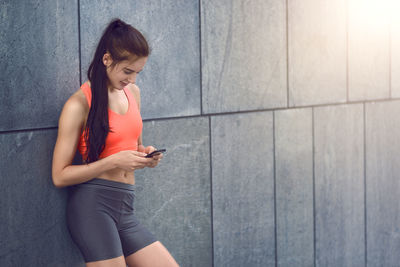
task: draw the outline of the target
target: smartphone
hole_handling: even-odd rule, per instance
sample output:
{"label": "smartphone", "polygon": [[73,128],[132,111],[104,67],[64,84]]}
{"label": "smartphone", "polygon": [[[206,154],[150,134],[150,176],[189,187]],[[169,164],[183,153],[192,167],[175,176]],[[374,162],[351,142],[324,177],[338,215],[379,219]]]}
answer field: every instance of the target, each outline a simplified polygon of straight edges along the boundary
{"label": "smartphone", "polygon": [[162,153],[166,152],[166,149],[158,149],[160,150],[156,150],[150,153],[145,156],[147,158],[151,158],[156,155],[158,155]]}

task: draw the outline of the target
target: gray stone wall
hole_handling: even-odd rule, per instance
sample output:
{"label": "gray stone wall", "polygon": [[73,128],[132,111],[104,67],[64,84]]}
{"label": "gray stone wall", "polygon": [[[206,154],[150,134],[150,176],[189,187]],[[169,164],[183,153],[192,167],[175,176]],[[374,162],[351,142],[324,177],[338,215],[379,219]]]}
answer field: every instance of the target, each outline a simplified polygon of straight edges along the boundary
{"label": "gray stone wall", "polygon": [[144,143],[168,150],[158,168],[137,171],[136,209],[139,218],[161,241],[182,266],[244,267],[253,266],[400,266],[399,142],[400,128],[400,20],[384,15],[381,5],[367,7],[371,1],[351,0],[320,1],[268,0],[190,0],[109,1],[69,0],[0,0],[0,174],[0,266],[84,266],[82,257],[69,236],[65,221],[66,189],[56,189],[51,183],[51,164],[59,114],[64,103],[86,78],[86,70],[102,30],[112,18],[119,17],[141,30],[152,45],[152,54],[137,82],[141,89]]}

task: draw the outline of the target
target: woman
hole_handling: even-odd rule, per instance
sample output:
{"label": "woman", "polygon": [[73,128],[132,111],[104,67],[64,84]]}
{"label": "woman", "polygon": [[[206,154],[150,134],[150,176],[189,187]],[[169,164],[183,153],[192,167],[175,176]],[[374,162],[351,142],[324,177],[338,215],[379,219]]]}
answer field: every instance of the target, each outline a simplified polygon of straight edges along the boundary
{"label": "woman", "polygon": [[[162,154],[148,158],[144,157],[155,150],[153,146],[143,147],[142,142],[142,120],[140,114],[140,90],[135,84],[136,76],[143,68],[150,53],[148,43],[139,31],[117,18],[111,22],[105,30],[99,42],[93,59],[88,70],[88,81],[66,101],[60,116],[57,141],[54,149],[52,171],[53,184],[58,187],[70,186],[70,195],[67,210],[67,222],[72,238],[81,251],[87,266],[177,266],[176,262],[163,245],[145,228],[135,219],[133,206],[134,194],[134,170],[149,167],[154,168],[162,158]],[[82,165],[71,165],[78,147],[84,161]]]}

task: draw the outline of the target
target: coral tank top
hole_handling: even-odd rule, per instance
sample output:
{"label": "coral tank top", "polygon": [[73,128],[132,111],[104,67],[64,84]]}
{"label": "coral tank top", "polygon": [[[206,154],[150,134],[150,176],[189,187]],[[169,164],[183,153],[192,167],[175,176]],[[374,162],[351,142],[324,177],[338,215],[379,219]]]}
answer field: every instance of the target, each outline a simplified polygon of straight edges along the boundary
{"label": "coral tank top", "polygon": [[[100,159],[124,150],[137,150],[138,144],[138,139],[142,131],[143,125],[142,118],[135,98],[128,88],[123,88],[124,91],[129,103],[128,111],[122,115],[116,113],[109,108],[108,111],[110,131],[107,136],[104,149],[99,156]],[[83,130],[78,145],[78,149],[84,160],[87,158],[87,148],[84,136]],[[91,89],[88,83],[84,83],[81,87],[81,89],[85,95],[90,109],[91,104]]]}

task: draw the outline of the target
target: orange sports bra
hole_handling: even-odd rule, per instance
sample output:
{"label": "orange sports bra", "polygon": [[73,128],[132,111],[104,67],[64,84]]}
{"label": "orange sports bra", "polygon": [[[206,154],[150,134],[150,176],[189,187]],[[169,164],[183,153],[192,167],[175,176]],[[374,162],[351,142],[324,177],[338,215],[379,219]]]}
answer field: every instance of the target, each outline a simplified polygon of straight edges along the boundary
{"label": "orange sports bra", "polygon": [[[124,150],[137,150],[138,144],[138,139],[142,131],[143,125],[142,118],[135,98],[128,88],[123,88],[124,92],[127,97],[129,105],[128,110],[125,114],[121,115],[114,112],[109,108],[108,109],[110,131],[107,136],[104,149],[99,156],[100,159]],[[87,149],[84,137],[84,132],[82,132],[78,145],[78,149],[84,160],[87,158]],[[91,89],[88,83],[84,83],[81,87],[81,89],[85,95],[90,109],[91,104]]]}

